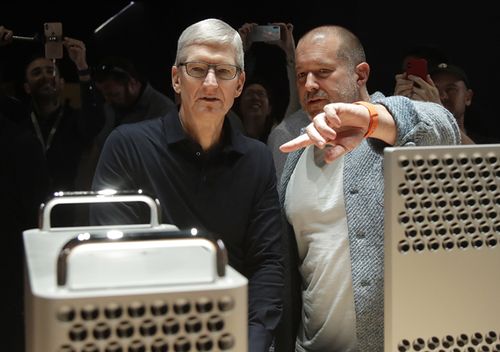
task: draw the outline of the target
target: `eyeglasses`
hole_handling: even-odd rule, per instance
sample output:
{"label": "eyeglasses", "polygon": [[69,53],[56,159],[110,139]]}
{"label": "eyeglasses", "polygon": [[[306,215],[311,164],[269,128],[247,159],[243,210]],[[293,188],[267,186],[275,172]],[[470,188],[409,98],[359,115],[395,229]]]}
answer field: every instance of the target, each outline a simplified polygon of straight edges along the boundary
{"label": "eyeglasses", "polygon": [[214,69],[215,74],[218,79],[227,80],[231,80],[235,78],[237,74],[242,69],[237,66],[229,64],[210,64],[202,62],[186,62],[178,64],[181,66],[185,66],[187,74],[192,77],[199,78],[205,78],[211,68]]}

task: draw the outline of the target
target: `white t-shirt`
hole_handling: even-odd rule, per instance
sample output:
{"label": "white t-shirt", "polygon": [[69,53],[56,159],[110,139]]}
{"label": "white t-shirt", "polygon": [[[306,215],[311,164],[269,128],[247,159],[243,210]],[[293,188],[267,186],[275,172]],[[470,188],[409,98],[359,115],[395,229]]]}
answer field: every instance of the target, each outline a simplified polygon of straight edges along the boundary
{"label": "white t-shirt", "polygon": [[337,351],[354,351],[356,347],[356,330],[347,223],[343,193],[343,176],[344,158],[342,157],[329,164],[318,166],[314,160],[314,153],[321,158],[322,151],[310,145],[305,149],[298,162],[288,184],[285,199],[285,209],[288,220],[294,228],[299,254],[299,268],[304,285],[302,293],[303,304],[302,321],[296,344],[296,351],[332,352]]}

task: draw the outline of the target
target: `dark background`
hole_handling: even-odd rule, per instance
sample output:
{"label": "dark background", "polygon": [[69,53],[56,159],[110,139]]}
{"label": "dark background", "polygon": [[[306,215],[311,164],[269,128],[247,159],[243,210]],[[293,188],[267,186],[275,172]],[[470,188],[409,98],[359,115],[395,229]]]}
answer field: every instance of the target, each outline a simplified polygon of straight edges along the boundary
{"label": "dark background", "polygon": [[[131,58],[157,89],[172,97],[170,82],[170,67],[175,57],[176,41],[182,30],[196,21],[210,17],[220,18],[237,29],[246,22],[255,22],[263,24],[270,22],[292,22],[296,41],[310,28],[323,24],[338,24],[346,26],[359,36],[365,47],[368,61],[372,68],[368,87],[371,92],[378,90],[388,95],[392,94],[395,74],[400,72],[401,59],[406,50],[416,45],[429,45],[438,46],[447,53],[451,61],[465,69],[475,93],[472,106],[468,111],[466,121],[468,128],[500,140],[500,114],[497,101],[498,94],[500,51],[498,47],[500,15],[485,3],[476,1],[460,5],[453,1],[403,1],[391,3],[352,1],[348,2],[307,0],[301,2],[241,1],[224,2],[218,1],[138,1],[130,8],[96,35],[94,30],[126,6],[131,2],[114,0],[97,3],[68,1],[59,3],[19,1],[1,6],[0,24],[12,29],[17,35],[28,36],[42,32],[43,22],[62,22],[64,35],[86,41],[89,64],[94,65],[100,57],[109,54],[125,55]],[[275,48],[256,48],[258,53],[257,67],[259,72],[273,76],[276,90],[286,96],[288,91],[282,52]],[[11,45],[0,49],[0,62],[4,81],[19,79],[25,59],[37,44],[16,42]],[[68,81],[76,81],[77,77],[71,62],[66,56],[60,62],[63,74]]]}

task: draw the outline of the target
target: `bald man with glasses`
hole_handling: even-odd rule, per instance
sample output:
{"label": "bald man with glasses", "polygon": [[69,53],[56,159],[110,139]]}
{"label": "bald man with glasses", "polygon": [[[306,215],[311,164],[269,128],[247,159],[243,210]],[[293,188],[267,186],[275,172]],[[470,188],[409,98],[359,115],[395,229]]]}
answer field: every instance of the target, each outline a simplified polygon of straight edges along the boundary
{"label": "bald man with glasses", "polygon": [[[238,32],[224,22],[216,19],[208,19],[196,23],[185,29],[179,38],[175,63],[172,68],[172,86],[179,98],[179,108],[158,119],[120,126],[110,134],[104,146],[93,181],[93,189],[97,191],[103,189],[130,190],[139,189],[158,198],[160,202],[163,222],[173,224],[182,229],[196,227],[210,231],[221,238],[227,248],[230,265],[248,278],[248,302],[249,352],[268,352],[277,325],[281,317],[282,293],[284,286],[283,252],[281,244],[280,208],[276,186],[276,176],[271,152],[264,143],[244,136],[227,117],[236,97],[240,96],[245,80],[243,46]],[[93,207],[90,221],[95,224],[122,224],[144,222],[141,210],[129,205],[127,207],[106,205],[106,212]]]}

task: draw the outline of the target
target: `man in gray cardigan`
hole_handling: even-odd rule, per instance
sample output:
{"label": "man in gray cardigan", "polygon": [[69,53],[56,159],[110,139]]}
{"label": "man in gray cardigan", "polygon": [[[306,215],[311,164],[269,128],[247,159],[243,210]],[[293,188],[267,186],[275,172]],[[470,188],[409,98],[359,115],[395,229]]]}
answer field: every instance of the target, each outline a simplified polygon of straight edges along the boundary
{"label": "man in gray cardigan", "polygon": [[301,135],[281,146],[280,150],[289,154],[284,167],[279,191],[288,230],[286,240],[293,249],[286,264],[288,271],[284,315],[279,336],[275,345],[277,351],[321,352],[344,351],[383,351],[383,322],[384,210],[383,149],[387,146],[460,144],[459,129],[452,115],[438,104],[413,101],[404,97],[385,97],[379,93],[369,96],[366,86],[370,71],[362,45],[354,34],[344,28],[336,26],[322,26],[309,31],[299,40],[296,51],[296,69],[298,90],[302,106],[312,120]]}

